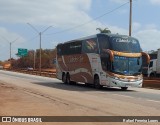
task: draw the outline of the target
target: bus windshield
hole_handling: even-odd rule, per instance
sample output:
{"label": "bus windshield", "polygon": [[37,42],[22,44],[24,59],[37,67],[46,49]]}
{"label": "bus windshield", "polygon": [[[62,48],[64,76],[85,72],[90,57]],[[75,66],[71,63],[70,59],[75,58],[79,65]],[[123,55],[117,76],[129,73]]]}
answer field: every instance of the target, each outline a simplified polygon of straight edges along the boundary
{"label": "bus windshield", "polygon": [[134,38],[125,36],[119,37],[118,35],[117,37],[113,36],[109,38],[112,50],[116,51],[125,52],[139,53],[141,50],[139,43],[139,41]]}
{"label": "bus windshield", "polygon": [[132,58],[128,57],[116,56],[115,55],[114,60],[112,64],[112,71],[115,73],[123,75],[139,75],[141,74],[142,62],[142,58],[140,57]]}

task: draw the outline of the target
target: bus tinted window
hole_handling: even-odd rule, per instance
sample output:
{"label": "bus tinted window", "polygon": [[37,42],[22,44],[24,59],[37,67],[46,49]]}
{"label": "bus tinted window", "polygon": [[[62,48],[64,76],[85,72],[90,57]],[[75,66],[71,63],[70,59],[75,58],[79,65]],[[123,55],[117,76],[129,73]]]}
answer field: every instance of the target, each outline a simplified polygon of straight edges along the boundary
{"label": "bus tinted window", "polygon": [[69,48],[69,52],[67,53],[72,54],[80,54],[82,49],[82,42],[80,41],[76,42],[74,42],[70,43]]}
{"label": "bus tinted window", "polygon": [[141,47],[140,49],[139,41],[133,38],[127,37],[111,37],[109,38],[111,45],[111,49],[116,51],[127,52],[133,52],[137,53],[141,52]]}
{"label": "bus tinted window", "polygon": [[102,53],[106,53],[106,50],[109,49],[110,49],[110,45],[108,39],[108,37],[103,35],[99,36],[98,35],[98,39],[100,51]]}
{"label": "bus tinted window", "polygon": [[68,55],[71,50],[69,48],[70,44],[68,43],[64,44],[63,43],[62,51],[62,55]]}
{"label": "bus tinted window", "polygon": [[83,41],[83,53],[98,53],[98,48],[96,39],[90,39]]}
{"label": "bus tinted window", "polygon": [[76,54],[80,54],[82,49],[82,42],[80,41],[76,41],[78,42],[73,42],[67,43],[60,45],[57,46],[57,54],[60,55],[67,55]]}
{"label": "bus tinted window", "polygon": [[57,55],[62,55],[62,45],[58,45],[57,48]]}

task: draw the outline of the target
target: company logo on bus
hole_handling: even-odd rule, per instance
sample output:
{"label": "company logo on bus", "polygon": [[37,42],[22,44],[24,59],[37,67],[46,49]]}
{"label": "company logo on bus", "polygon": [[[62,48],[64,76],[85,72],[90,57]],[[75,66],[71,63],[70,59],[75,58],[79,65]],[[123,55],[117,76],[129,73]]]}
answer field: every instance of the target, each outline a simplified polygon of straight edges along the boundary
{"label": "company logo on bus", "polygon": [[78,56],[76,56],[71,57],[69,59],[69,63],[72,63],[83,62],[84,58],[81,56],[76,57]]}

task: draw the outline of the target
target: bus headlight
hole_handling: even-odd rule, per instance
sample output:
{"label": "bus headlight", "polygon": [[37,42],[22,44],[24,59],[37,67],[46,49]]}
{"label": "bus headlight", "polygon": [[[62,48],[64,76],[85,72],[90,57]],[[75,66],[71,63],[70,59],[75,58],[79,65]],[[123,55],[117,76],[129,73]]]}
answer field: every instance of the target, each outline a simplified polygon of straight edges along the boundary
{"label": "bus headlight", "polygon": [[125,79],[120,78],[119,80],[127,82],[129,80],[125,78],[123,78]]}
{"label": "bus headlight", "polygon": [[120,79],[118,77],[114,77],[115,81],[116,80]]}

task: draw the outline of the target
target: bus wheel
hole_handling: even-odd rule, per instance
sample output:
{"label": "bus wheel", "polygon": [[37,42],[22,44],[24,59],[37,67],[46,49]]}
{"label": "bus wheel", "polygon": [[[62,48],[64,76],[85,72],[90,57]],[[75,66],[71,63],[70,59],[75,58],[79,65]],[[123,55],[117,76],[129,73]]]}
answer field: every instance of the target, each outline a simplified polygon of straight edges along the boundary
{"label": "bus wheel", "polygon": [[155,73],[151,73],[150,76],[151,77],[155,77]]}
{"label": "bus wheel", "polygon": [[66,83],[66,77],[65,73],[63,73],[62,78],[62,82],[65,83]]}
{"label": "bus wheel", "polygon": [[98,76],[96,75],[94,78],[94,87],[97,89],[99,89],[103,87],[100,85],[100,81]]}
{"label": "bus wheel", "polygon": [[85,86],[89,87],[91,85],[89,83],[85,83]]}
{"label": "bus wheel", "polygon": [[127,87],[121,87],[122,90],[127,90],[129,88]]}
{"label": "bus wheel", "polygon": [[66,84],[70,84],[71,80],[70,82],[70,75],[68,73],[66,76]]}

